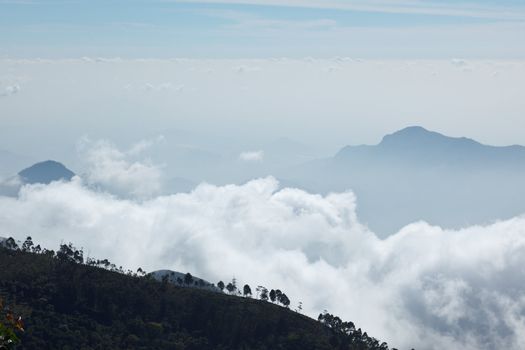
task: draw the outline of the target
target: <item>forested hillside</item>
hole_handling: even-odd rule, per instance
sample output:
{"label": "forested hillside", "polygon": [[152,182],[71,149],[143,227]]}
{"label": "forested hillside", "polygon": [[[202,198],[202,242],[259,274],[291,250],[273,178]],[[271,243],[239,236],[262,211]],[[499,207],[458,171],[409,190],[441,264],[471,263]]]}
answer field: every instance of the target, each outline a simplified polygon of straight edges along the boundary
{"label": "forested hillside", "polygon": [[388,349],[388,347],[358,330],[353,325],[327,313],[322,314],[317,321],[284,307],[260,300],[197,289],[180,287],[166,282],[160,282],[141,274],[127,274],[84,264],[80,251],[76,251],[69,246],[63,245],[57,253],[27,246],[22,249],[0,248],[0,297],[3,302],[3,307],[14,321],[2,316],[2,329],[13,329],[20,341],[16,343],[0,343],[0,348],[39,349],[302,349]]}

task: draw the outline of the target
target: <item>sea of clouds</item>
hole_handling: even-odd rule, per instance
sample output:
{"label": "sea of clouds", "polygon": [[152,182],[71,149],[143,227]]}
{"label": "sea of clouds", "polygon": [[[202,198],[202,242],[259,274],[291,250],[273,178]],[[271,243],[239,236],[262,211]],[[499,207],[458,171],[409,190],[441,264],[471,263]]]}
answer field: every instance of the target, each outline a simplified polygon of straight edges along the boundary
{"label": "sea of clouds", "polygon": [[323,196],[291,188],[280,188],[276,180],[270,177],[253,180],[243,185],[216,186],[203,183],[188,194],[159,195],[162,168],[137,156],[148,143],[141,143],[127,151],[120,151],[107,142],[83,140],[78,150],[86,163],[86,172],[69,182],[56,182],[49,185],[27,185],[21,188],[17,197],[0,196],[0,236],[13,236],[21,241],[28,235],[48,248],[56,249],[59,243],[71,241],[91,257],[108,258],[118,265],[133,269],[141,267],[149,271],[166,268],[193,274],[213,282],[235,278],[241,283],[282,289],[290,296],[293,308],[302,300],[305,313],[313,317],[325,309],[355,323],[370,334],[399,348],[436,349],[520,349],[525,339],[525,216],[484,226],[475,226],[453,231],[419,222],[410,224],[383,241],[359,222],[355,212],[359,202],[351,191]]}

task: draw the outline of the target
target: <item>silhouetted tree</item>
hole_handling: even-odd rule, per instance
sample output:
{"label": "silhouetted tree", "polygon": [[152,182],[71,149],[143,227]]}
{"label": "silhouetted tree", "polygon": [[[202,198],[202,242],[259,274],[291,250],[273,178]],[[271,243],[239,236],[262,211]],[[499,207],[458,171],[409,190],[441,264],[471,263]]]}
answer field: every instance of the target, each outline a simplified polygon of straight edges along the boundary
{"label": "silhouetted tree", "polygon": [[253,295],[252,294],[252,292],[250,286],[247,284],[245,284],[243,288],[243,294],[245,297]]}
{"label": "silhouetted tree", "polygon": [[64,261],[71,262],[75,262],[74,255],[74,249],[71,243],[67,244],[69,245],[63,244],[61,244],[56,256],[59,260]]}
{"label": "silhouetted tree", "polygon": [[262,288],[260,292],[260,299],[264,301],[267,301],[268,299],[268,292],[267,288],[263,287]]}
{"label": "silhouetted tree", "polygon": [[231,295],[233,293],[235,289],[232,283],[231,282],[227,284],[226,289]]}
{"label": "silhouetted tree", "polygon": [[[84,262],[83,255],[83,251],[82,249],[78,250],[74,249],[73,254],[73,258],[75,263],[79,264],[83,264]],[[121,272],[123,272],[121,266]]]}
{"label": "silhouetted tree", "polygon": [[187,286],[188,285],[192,284],[193,280],[193,277],[189,272],[185,274],[184,278],[184,282]]}
{"label": "silhouetted tree", "polygon": [[7,248],[13,250],[18,250],[19,248],[15,240],[11,237],[9,237],[5,242],[6,249]]}
{"label": "silhouetted tree", "polygon": [[282,294],[281,290],[277,289],[275,291],[275,298],[278,303],[282,302],[281,301],[280,299],[281,299]]}
{"label": "silhouetted tree", "polygon": [[22,251],[27,252],[28,252],[32,251],[32,247],[34,246],[32,239],[30,236],[28,236],[22,245]]}
{"label": "silhouetted tree", "polygon": [[273,289],[269,292],[269,296],[270,300],[272,303],[276,301],[276,293],[274,289]]}
{"label": "silhouetted tree", "polygon": [[231,283],[232,284],[234,288],[234,293],[232,294],[235,294],[238,290],[237,285],[237,281],[235,277],[233,277]]}
{"label": "silhouetted tree", "polygon": [[219,281],[217,284],[217,287],[222,291],[224,290],[225,286],[223,281]]}
{"label": "silhouetted tree", "polygon": [[299,313],[302,313],[303,306],[302,306],[303,304],[301,300],[298,304],[297,309],[295,311]]}
{"label": "silhouetted tree", "polygon": [[36,245],[33,249],[32,251],[37,254],[39,254],[43,251],[42,250],[40,245]]}
{"label": "silhouetted tree", "polygon": [[259,286],[256,287],[256,298],[259,299],[260,292],[261,292],[264,287],[259,285]]}
{"label": "silhouetted tree", "polygon": [[279,301],[283,306],[288,308],[290,304],[290,300],[289,299],[286,295],[287,294],[282,293],[279,298]]}

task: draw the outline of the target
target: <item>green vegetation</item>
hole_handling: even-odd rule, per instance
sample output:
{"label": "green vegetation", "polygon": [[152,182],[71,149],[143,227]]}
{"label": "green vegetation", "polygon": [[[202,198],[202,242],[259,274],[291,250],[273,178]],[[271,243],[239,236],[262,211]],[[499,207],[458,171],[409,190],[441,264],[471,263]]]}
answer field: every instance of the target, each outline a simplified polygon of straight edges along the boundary
{"label": "green vegetation", "polygon": [[19,339],[16,333],[24,331],[22,318],[20,316],[16,316],[10,308],[5,306],[2,298],[0,296],[0,349],[10,349],[15,347],[19,343]]}
{"label": "green vegetation", "polygon": [[[136,273],[126,272],[105,260],[84,260],[82,252],[71,245],[62,245],[57,253],[36,246],[26,240],[21,250],[13,247],[14,239],[8,248],[0,248],[0,297],[20,315],[20,328],[15,335],[16,323],[10,323],[12,335],[20,339],[23,349],[271,349],[388,349],[387,345],[355,329],[353,323],[345,322],[325,312],[317,321],[281,306],[266,301],[269,297],[285,306],[289,306],[289,299],[279,290],[269,291],[260,285],[256,290],[262,301],[251,297],[251,288],[246,284],[242,290],[243,297],[199,289],[183,287],[152,279],[141,270]],[[0,348],[17,348],[14,340],[8,345],[0,345]],[[236,291],[235,279],[227,290]],[[21,332],[23,318],[25,331]]]}

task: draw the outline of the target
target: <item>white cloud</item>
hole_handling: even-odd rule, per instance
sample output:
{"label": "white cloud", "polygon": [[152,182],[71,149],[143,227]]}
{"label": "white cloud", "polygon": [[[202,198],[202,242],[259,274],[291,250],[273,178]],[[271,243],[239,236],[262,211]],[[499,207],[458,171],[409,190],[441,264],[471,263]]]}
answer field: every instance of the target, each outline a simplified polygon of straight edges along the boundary
{"label": "white cloud", "polygon": [[154,142],[159,142],[164,139],[160,136],[159,139],[142,141],[132,146],[129,150],[124,152],[119,150],[109,142],[105,141],[92,141],[86,138],[79,142],[78,147],[79,153],[85,164],[86,172],[83,176],[88,184],[101,188],[119,196],[128,197],[146,198],[160,193],[162,188],[162,181],[163,175],[160,166],[152,164],[149,160],[140,160],[134,159],[146,149],[152,146]]}
{"label": "white cloud", "polygon": [[[243,283],[260,284],[285,290],[295,304],[302,300],[307,313],[312,316],[325,309],[355,322],[370,334],[401,348],[438,349],[520,349],[525,340],[525,296],[525,216],[485,226],[475,226],[456,231],[444,230],[421,222],[412,224],[385,240],[381,240],[357,221],[354,195],[350,192],[321,196],[294,189],[277,190],[279,184],[272,178],[255,180],[241,186],[230,185],[220,187],[203,184],[191,193],[155,197],[140,202],[121,199],[87,188],[78,177],[71,183],[25,186],[17,198],[0,197],[0,236],[12,235],[21,240],[26,234],[54,249],[61,240],[72,241],[93,256],[109,258],[118,264],[131,268],[142,267],[148,269],[170,268],[184,272],[188,271],[212,281],[224,280],[234,275]],[[102,144],[94,149],[99,161],[119,164],[125,156]],[[113,166],[104,166],[112,174]]]}
{"label": "white cloud", "polygon": [[17,94],[21,89],[19,85],[9,85],[11,86],[7,86],[2,89],[0,89],[0,97],[5,97],[11,95]]}
{"label": "white cloud", "polygon": [[240,160],[248,162],[259,162],[263,160],[264,158],[264,152],[262,151],[247,151],[249,152],[244,152],[240,153],[239,158]]}

